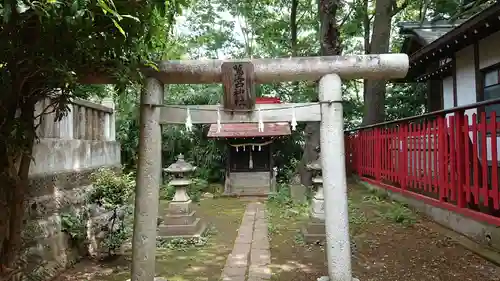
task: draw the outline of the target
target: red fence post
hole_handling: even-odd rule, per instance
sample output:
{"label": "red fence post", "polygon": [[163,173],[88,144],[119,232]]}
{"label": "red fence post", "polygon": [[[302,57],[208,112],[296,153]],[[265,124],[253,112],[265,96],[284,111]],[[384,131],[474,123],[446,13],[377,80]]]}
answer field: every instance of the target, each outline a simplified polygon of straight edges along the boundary
{"label": "red fence post", "polygon": [[499,195],[498,176],[498,161],[497,150],[498,152],[497,143],[497,125],[496,121],[497,117],[495,110],[491,113],[490,124],[491,154],[492,158],[491,179],[491,196],[493,203],[493,208],[496,210],[500,209]]}
{"label": "red fence post", "polygon": [[457,159],[456,171],[451,172],[456,173],[457,177],[457,203],[458,207],[463,208],[466,206],[466,200],[464,190],[464,184],[465,182],[464,177],[467,171],[468,167],[465,163],[464,158],[465,144],[465,140],[464,135],[462,132],[464,121],[464,111],[459,111],[455,113],[455,131],[457,148],[456,153],[457,151],[457,155],[456,161]]}
{"label": "red fence post", "polygon": [[439,188],[439,201],[443,201],[446,196],[445,194],[446,186],[446,173],[448,173],[448,166],[446,157],[447,155],[446,148],[447,150],[447,144],[446,146],[447,138],[446,117],[444,116],[439,116],[438,119],[438,157],[439,171],[438,175],[439,183],[438,190]]}
{"label": "red fence post", "polygon": [[483,198],[483,205],[487,207],[489,204],[489,199],[488,178],[488,174],[487,151],[487,125],[486,114],[484,110],[480,115],[479,122],[479,129],[481,138],[480,143],[482,144],[481,153],[481,159],[482,181],[482,185],[480,191]]}
{"label": "red fence post", "polygon": [[[382,142],[381,129],[376,127],[375,132],[375,146],[376,150],[372,151],[372,156],[374,160],[375,172],[375,176],[378,181],[381,181],[382,171],[382,161],[383,161],[381,156]],[[379,156],[375,156],[376,153]]]}
{"label": "red fence post", "polygon": [[473,155],[472,153],[473,161],[473,183],[471,187],[474,198],[474,203],[479,205],[480,199],[479,201],[480,180],[479,173],[480,175],[479,166],[479,156],[478,133],[478,121],[477,114],[473,112],[472,117],[472,144]]}
{"label": "red fence post", "polygon": [[399,165],[400,174],[399,181],[400,185],[403,190],[407,188],[408,166],[408,155],[407,136],[407,132],[408,128],[407,124],[404,124],[399,127],[400,129],[398,139],[399,143],[398,144],[398,148],[400,149],[398,165]]}

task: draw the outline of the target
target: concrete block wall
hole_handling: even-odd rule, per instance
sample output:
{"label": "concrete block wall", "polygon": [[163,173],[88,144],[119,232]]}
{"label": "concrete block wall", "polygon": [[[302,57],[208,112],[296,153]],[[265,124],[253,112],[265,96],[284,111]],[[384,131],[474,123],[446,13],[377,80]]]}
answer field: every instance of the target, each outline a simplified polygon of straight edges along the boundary
{"label": "concrete block wall", "polygon": [[[40,124],[38,133],[41,138],[39,142],[34,145],[33,154],[34,161],[30,168],[30,183],[25,204],[26,225],[24,231],[24,236],[30,240],[25,250],[27,254],[29,263],[28,270],[32,280],[49,280],[76,262],[82,254],[80,250],[70,243],[69,236],[61,231],[61,215],[73,208],[81,208],[86,195],[92,188],[89,176],[95,171],[102,167],[120,168],[120,145],[115,139],[114,115],[112,102],[107,101],[106,106],[79,100],[70,106],[71,110],[68,115],[58,122],[54,122],[55,116],[48,114],[42,115],[39,119]],[[47,108],[48,99],[36,107],[38,112],[43,108]],[[37,266],[42,262],[43,266]]]}

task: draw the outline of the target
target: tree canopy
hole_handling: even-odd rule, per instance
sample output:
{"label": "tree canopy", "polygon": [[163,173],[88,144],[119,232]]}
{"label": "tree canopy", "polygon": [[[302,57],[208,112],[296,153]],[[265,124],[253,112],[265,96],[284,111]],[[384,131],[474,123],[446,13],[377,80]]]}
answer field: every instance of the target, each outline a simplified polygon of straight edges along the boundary
{"label": "tree canopy", "polygon": [[0,46],[2,50],[0,57],[1,78],[0,111],[0,179],[4,184],[0,190],[1,214],[7,214],[0,219],[0,264],[10,266],[15,260],[20,244],[19,234],[21,230],[23,214],[23,202],[29,168],[31,161],[31,151],[35,137],[35,125],[34,107],[37,102],[45,98],[50,97],[59,116],[64,115],[71,97],[88,95],[88,91],[77,89],[77,82],[83,78],[108,76],[112,77],[122,92],[126,85],[140,78],[138,67],[153,60],[165,58],[168,50],[168,36],[175,18],[186,3],[182,1],[161,1],[157,0],[135,1],[89,0],[42,0],[38,1],[5,0],[0,3]]}

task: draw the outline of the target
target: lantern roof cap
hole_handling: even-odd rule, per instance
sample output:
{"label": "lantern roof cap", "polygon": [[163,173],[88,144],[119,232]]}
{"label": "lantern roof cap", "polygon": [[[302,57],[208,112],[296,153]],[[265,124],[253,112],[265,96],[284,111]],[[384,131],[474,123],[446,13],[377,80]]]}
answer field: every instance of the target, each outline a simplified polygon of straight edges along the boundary
{"label": "lantern roof cap", "polygon": [[182,173],[194,171],[197,168],[184,160],[184,156],[183,154],[179,154],[175,163],[173,163],[165,169],[164,170],[169,173]]}

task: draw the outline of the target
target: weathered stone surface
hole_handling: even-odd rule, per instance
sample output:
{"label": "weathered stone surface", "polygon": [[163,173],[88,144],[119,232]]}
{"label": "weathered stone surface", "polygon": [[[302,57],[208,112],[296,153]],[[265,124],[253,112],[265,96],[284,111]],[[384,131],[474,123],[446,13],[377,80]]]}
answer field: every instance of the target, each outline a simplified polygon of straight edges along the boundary
{"label": "weathered stone surface", "polygon": [[57,212],[60,212],[71,207],[80,206],[84,201],[86,196],[92,189],[91,185],[77,187],[69,190],[57,190],[53,193],[55,194],[45,195],[29,199],[25,201],[25,213],[26,217],[30,219],[45,218]]}
{"label": "weathered stone surface", "polygon": [[[62,232],[61,215],[70,210],[80,210],[84,203],[87,195],[92,189],[89,178],[90,174],[97,170],[89,168],[89,170],[64,172],[54,174],[31,176],[30,181],[29,197],[25,204],[25,214],[27,221],[23,233],[23,238],[25,245],[24,253],[28,262],[26,274],[30,276],[36,276],[36,280],[49,280],[56,276],[63,270],[74,264],[82,255],[86,255],[88,251],[85,244],[77,245],[72,244],[68,235]],[[109,218],[113,214],[95,206],[89,206],[90,215],[92,223],[87,223],[88,230],[87,234],[91,242],[102,235],[104,225],[109,225]],[[124,217],[124,211],[119,211],[119,217]]]}
{"label": "weathered stone surface", "polygon": [[[313,57],[295,57],[289,58],[267,59],[260,58],[256,59],[245,59],[254,63],[255,71],[255,79],[256,83],[273,83],[289,81],[306,80],[316,81],[324,75],[331,73],[338,73],[343,79],[353,79],[364,78],[377,79],[398,78],[406,76],[409,66],[409,60],[406,54],[375,54],[373,55],[333,56]],[[145,69],[145,73],[156,77],[166,84],[170,83],[187,84],[214,83],[221,82],[222,76],[221,64],[229,60],[184,60],[182,61],[163,61],[158,63],[159,70],[151,68]]]}
{"label": "weathered stone surface", "polygon": [[[264,206],[257,203],[252,203],[247,206],[246,212],[243,217],[234,246],[232,253],[227,257],[226,264],[221,279],[231,281],[236,280],[259,281],[270,280],[271,276],[271,271],[269,267],[270,263],[270,256],[269,243],[267,235],[267,225]],[[249,279],[245,279],[247,274]]]}
{"label": "weathered stone surface", "polygon": [[[51,173],[38,174],[30,176],[29,181],[29,186],[27,194],[27,198],[33,198],[46,195],[51,196],[55,196],[59,192],[66,190],[72,190],[76,188],[90,185],[91,183],[89,176],[100,167],[77,170],[68,170]],[[110,166],[108,167],[117,170],[121,168],[118,164],[114,166]]]}
{"label": "weathered stone surface", "polygon": [[110,231],[115,231],[119,230],[121,223],[125,220],[127,215],[131,214],[131,207],[126,206],[117,210],[115,220],[113,224],[113,219],[115,215],[114,211],[110,211],[99,208],[94,206],[92,215],[87,222],[88,254],[92,257],[96,259],[100,259],[107,256],[108,252],[108,248],[102,243]]}
{"label": "weathered stone surface", "polygon": [[52,174],[64,172],[88,170],[89,169],[94,169],[105,166],[120,166],[120,144],[115,141],[99,141],[87,139],[68,139],[42,138],[39,143],[34,145],[33,150],[34,163],[30,167],[30,177],[34,176]]}

